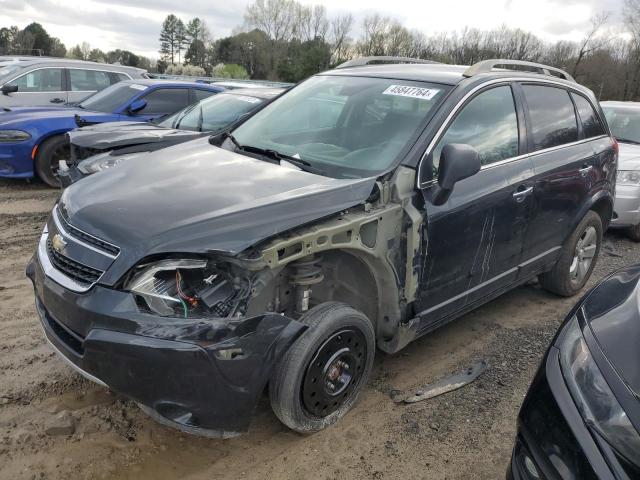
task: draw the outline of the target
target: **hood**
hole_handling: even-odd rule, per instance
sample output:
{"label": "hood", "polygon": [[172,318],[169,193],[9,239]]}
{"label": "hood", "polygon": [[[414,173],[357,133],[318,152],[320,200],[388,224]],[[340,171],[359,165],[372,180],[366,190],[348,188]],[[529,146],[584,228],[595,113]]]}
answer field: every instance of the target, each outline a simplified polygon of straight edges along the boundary
{"label": "hood", "polygon": [[12,125],[22,124],[26,122],[55,120],[64,119],[72,119],[77,115],[89,121],[100,121],[100,120],[113,117],[113,114],[98,112],[70,107],[11,107],[9,111],[0,111],[0,123],[5,127]]}
{"label": "hood", "polygon": [[590,325],[595,338],[613,367],[617,370],[623,381],[634,391],[636,395],[640,395],[640,324],[640,264],[620,271],[611,276],[590,293],[582,306],[585,318]]}
{"label": "hood", "polygon": [[619,145],[618,170],[640,170],[640,145],[633,144],[620,142]]}
{"label": "hood", "polygon": [[103,150],[145,144],[153,144],[161,142],[170,143],[184,141],[201,136],[200,132],[162,127],[148,122],[113,122],[85,127],[76,130],[69,133],[70,141],[75,147]]}
{"label": "hood", "polygon": [[72,225],[120,247],[122,252],[100,281],[108,284],[115,282],[132,266],[148,255],[163,253],[203,253],[216,251],[234,254],[276,234],[338,212],[363,202],[370,196],[376,179],[334,179],[251,158],[212,146],[204,138],[166,148],[123,163],[117,167],[90,176],[72,185],[64,191],[59,206]]}

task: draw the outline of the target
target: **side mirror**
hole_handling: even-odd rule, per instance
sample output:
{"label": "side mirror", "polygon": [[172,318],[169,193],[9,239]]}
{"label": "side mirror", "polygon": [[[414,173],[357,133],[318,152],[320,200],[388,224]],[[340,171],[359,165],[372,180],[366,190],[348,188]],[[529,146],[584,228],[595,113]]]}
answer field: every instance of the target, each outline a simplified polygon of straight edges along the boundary
{"label": "side mirror", "polygon": [[6,84],[2,86],[1,90],[2,94],[7,95],[11,94],[9,93],[14,93],[18,91],[18,86],[16,85],[12,85]]}
{"label": "side mirror", "polygon": [[127,109],[127,112],[131,114],[137,113],[144,109],[147,105],[147,102],[143,99],[136,99],[131,103]]}
{"label": "side mirror", "polygon": [[442,205],[448,200],[453,190],[455,184],[459,181],[470,177],[479,172],[481,165],[479,155],[476,149],[466,144],[448,144],[443,147],[441,152],[436,190],[432,202],[435,205]]}

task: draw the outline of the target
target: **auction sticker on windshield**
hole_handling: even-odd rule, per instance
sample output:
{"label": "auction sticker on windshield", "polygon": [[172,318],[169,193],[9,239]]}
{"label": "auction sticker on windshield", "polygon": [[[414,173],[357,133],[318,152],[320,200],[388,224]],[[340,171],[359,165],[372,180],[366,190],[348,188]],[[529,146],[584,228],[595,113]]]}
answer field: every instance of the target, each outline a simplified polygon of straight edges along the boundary
{"label": "auction sticker on windshield", "polygon": [[427,100],[431,100],[441,90],[437,89],[416,87],[414,86],[392,85],[382,92],[383,95],[391,95],[415,98]]}
{"label": "auction sticker on windshield", "polygon": [[256,98],[252,97],[244,96],[240,95],[236,95],[237,98],[242,101],[255,104],[256,103],[260,103],[260,100]]}
{"label": "auction sticker on windshield", "polygon": [[147,86],[136,84],[131,84],[129,87],[133,89],[140,90],[142,91],[147,89]]}

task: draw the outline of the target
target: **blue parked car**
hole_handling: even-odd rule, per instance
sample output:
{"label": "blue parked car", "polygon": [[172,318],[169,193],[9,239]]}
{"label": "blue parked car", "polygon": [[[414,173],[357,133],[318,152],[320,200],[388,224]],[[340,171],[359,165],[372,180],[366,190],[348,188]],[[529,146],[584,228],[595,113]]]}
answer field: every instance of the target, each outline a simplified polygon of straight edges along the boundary
{"label": "blue parked car", "polygon": [[59,107],[19,107],[5,108],[0,111],[0,177],[11,178],[31,178],[36,175],[50,186],[60,186],[57,172],[59,161],[69,158],[69,144],[65,133],[79,127],[99,123],[119,121],[124,120],[147,121],[176,112],[193,103],[225,90],[219,86],[192,82],[159,80],[137,79],[117,83],[87,98],[79,104]]}

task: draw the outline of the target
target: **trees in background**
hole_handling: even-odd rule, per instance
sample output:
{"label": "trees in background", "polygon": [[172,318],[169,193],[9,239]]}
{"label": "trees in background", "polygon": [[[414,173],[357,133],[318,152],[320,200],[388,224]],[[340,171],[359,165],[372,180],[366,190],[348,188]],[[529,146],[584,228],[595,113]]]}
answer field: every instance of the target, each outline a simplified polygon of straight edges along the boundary
{"label": "trees in background", "polygon": [[66,49],[63,43],[57,37],[51,37],[39,23],[33,22],[21,30],[16,26],[6,27],[0,28],[0,54],[27,55],[42,55],[47,56],[62,57],[66,55]]}

